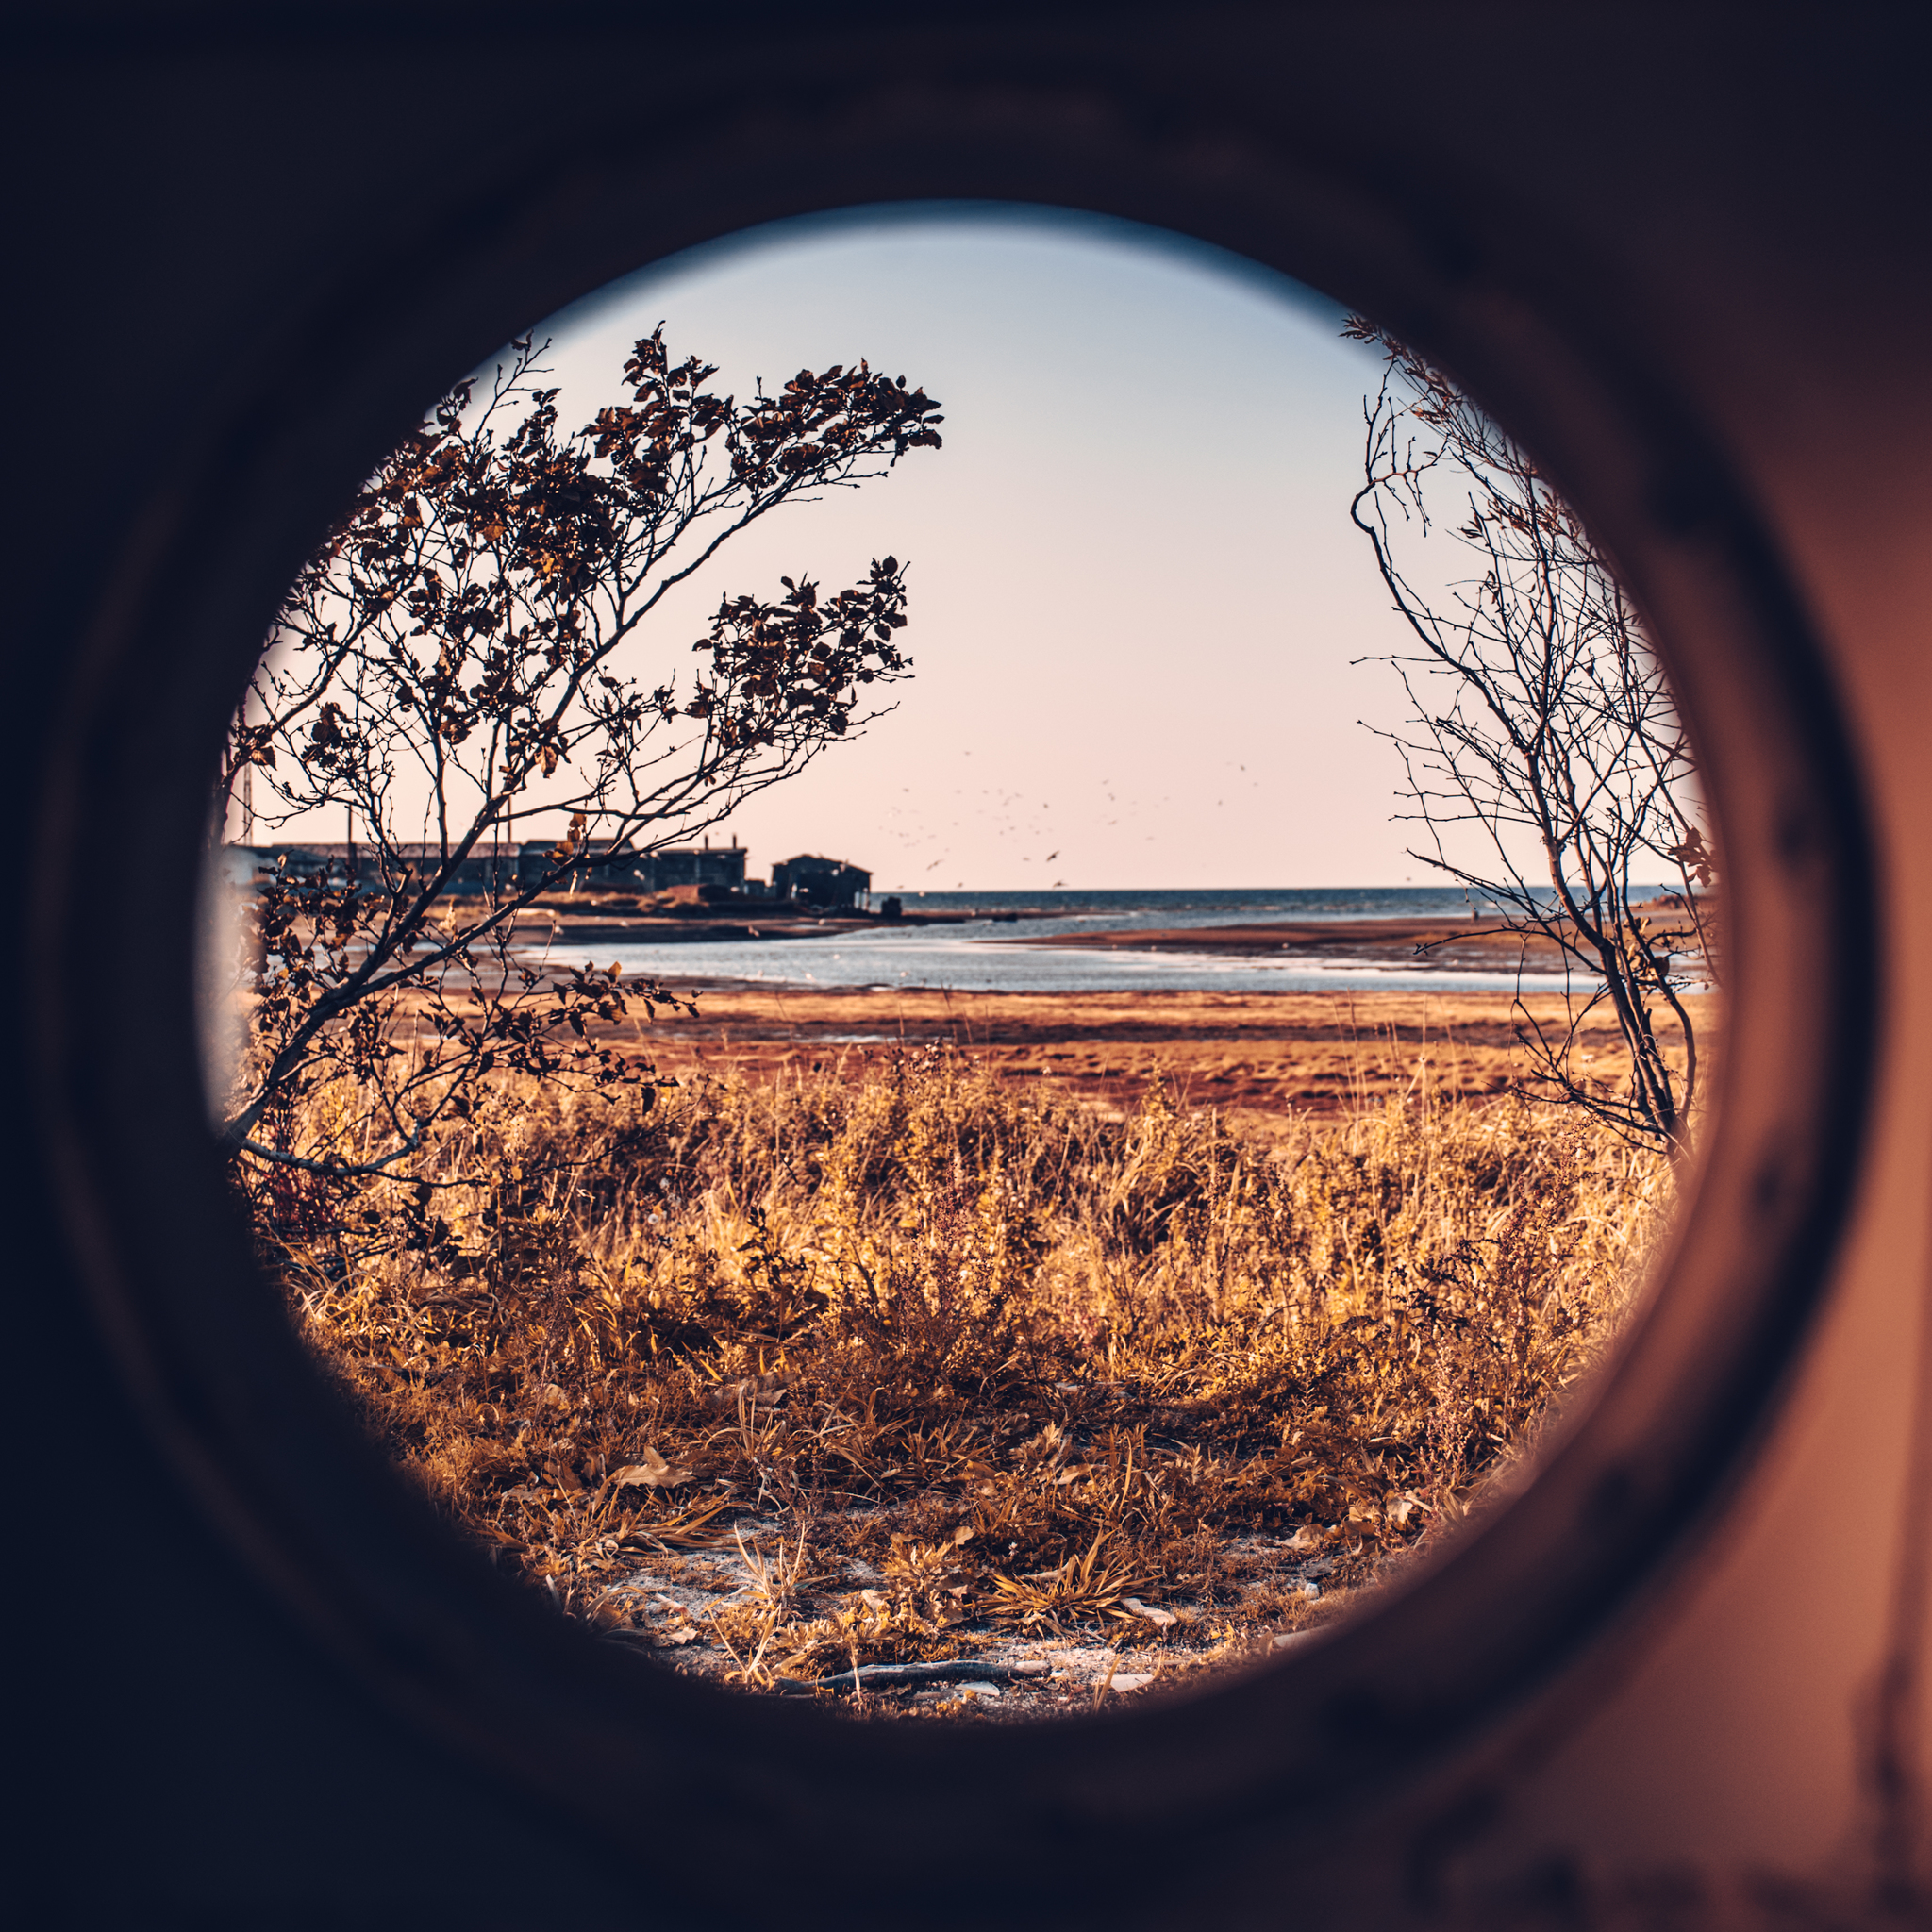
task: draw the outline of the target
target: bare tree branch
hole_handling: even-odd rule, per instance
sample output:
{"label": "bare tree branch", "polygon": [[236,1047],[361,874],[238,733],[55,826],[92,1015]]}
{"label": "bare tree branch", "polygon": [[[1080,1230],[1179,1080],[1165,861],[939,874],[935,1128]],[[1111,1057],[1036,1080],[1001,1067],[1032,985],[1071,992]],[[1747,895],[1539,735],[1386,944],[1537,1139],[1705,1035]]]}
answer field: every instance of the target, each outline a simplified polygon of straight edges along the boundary
{"label": "bare tree branch", "polygon": [[[911,450],[940,447],[938,404],[860,363],[799,375],[743,403],[708,387],[716,370],[694,358],[672,364],[659,325],[624,364],[622,395],[574,432],[562,431],[536,341],[513,342],[484,400],[461,384],[379,469],[286,595],[258,673],[232,723],[216,786],[219,825],[247,773],[264,826],[338,811],[359,845],[355,876],[279,874],[253,900],[241,966],[251,1036],[222,1133],[230,1151],[326,1176],[389,1172],[497,1065],[593,1087],[655,1084],[650,1062],[592,1042],[589,1021],[687,1005],[657,985],[620,987],[616,969],[533,967],[515,951],[518,916],[592,861],[689,840],[883,713],[876,694],[912,669],[896,641],[907,621],[905,566],[886,556],[860,583],[828,594],[808,576],[781,578],[775,596],[726,592],[696,642],[640,675],[654,615],[735,536],[789,504],[883,477]],[[292,1144],[293,1100],[324,1081],[348,1082],[364,1099],[341,1129],[358,1148]],[[493,851],[501,858],[487,894],[456,891],[469,860]],[[552,827],[548,862],[518,870],[516,834]]]}
{"label": "bare tree branch", "polygon": [[[1415,647],[1388,656],[1409,700],[1410,723],[1384,735],[1403,757],[1409,818],[1425,828],[1425,849],[1411,855],[1494,906],[1504,929],[1554,946],[1563,975],[1564,1025],[1547,1028],[1525,1003],[1519,955],[1517,1013],[1537,1091],[1579,1108],[1634,1140],[1681,1147],[1698,1094],[1700,1060],[1686,987],[1715,973],[1708,891],[1717,881],[1688,742],[1636,613],[1579,521],[1524,454],[1428,362],[1358,317],[1343,332],[1385,350],[1383,380],[1365,405],[1364,480],[1350,508]],[[1633,1062],[1627,1090],[1617,1094],[1580,1069],[1583,1023],[1607,1004]],[[1441,564],[1446,525],[1454,554],[1474,571],[1426,591],[1405,558]],[[1676,887],[1657,897],[1659,874]]]}

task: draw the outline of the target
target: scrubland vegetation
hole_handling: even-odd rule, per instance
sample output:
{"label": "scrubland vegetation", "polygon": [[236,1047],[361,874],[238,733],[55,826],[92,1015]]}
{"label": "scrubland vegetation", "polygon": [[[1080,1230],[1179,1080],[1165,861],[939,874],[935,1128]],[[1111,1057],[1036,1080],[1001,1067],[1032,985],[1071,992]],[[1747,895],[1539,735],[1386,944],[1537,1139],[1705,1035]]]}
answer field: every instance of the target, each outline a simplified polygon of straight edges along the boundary
{"label": "scrubland vegetation", "polygon": [[[1374,1101],[1358,1075],[1354,1000],[1244,1022],[1225,999],[1197,998],[1185,1066],[1151,1067],[1143,1050],[1179,1009],[1088,1004],[1083,1038],[1019,997],[974,1053],[972,1010],[924,1016],[953,1043],[907,1044],[908,999],[885,988],[901,1043],[829,1066],[791,1058],[835,1040],[787,994],[737,1043],[662,985],[526,958],[518,945],[591,874],[693,837],[864,727],[885,686],[908,676],[906,565],[888,555],[842,591],[787,576],[774,599],[724,592],[708,636],[651,670],[636,659],[662,598],[732,535],[821,489],[872,483],[941,439],[926,394],[843,362],[739,405],[657,334],[636,341],[615,402],[566,433],[533,338],[512,343],[485,396],[462,384],[384,464],[284,597],[264,663],[232,722],[218,797],[248,824],[344,823],[341,865],[283,866],[244,899],[236,958],[242,1050],[220,1132],[296,1320],[396,1460],[467,1534],[586,1624],[755,1689],[825,1688],[842,1671],[985,1661],[1015,1643],[1132,1639],[1169,1660],[1231,1657],[1321,1617],[1468,1510],[1476,1489],[1522,1453],[1613,1332],[1690,1135],[1716,869],[1671,696],[1613,574],[1532,462],[1412,351],[1356,320],[1386,356],[1351,511],[1406,627],[1393,664],[1415,716],[1397,732],[1413,818],[1488,834],[1492,878],[1425,857],[1489,908],[1475,924],[1403,941],[1425,956],[1481,939],[1564,962],[1567,980],[1495,1005],[1484,1041],[1404,1020],[1417,1056]],[[1479,574],[1433,608],[1398,556],[1434,526]],[[1216,942],[1334,945],[1331,928]],[[523,825],[510,874],[470,875]],[[659,1008],[692,1024],[660,1057]],[[1428,513],[1446,486],[1470,521]]]}
{"label": "scrubland vegetation", "polygon": [[[1268,1142],[1242,1137],[1155,1082],[1122,1119],[1000,1077],[967,1053],[933,1047],[875,1053],[769,1085],[703,1076],[673,1089],[571,1098],[506,1080],[446,1129],[411,1181],[352,1181],[258,1166],[246,1176],[261,1242],[301,1326],[395,1458],[455,1521],[576,1618],[758,1688],[885,1661],[972,1657],[1021,1638],[1156,1642],[1175,1665],[1241,1653],[1335,1609],[1382,1567],[1457,1517],[1602,1349],[1671,1191],[1667,1160],[1567,1114],[1509,1099],[1480,1106],[1400,1099]],[[722,1551],[735,1584],[713,1604],[675,1587],[681,1568]],[[304,1107],[354,1113],[354,1096],[321,1088]]]}

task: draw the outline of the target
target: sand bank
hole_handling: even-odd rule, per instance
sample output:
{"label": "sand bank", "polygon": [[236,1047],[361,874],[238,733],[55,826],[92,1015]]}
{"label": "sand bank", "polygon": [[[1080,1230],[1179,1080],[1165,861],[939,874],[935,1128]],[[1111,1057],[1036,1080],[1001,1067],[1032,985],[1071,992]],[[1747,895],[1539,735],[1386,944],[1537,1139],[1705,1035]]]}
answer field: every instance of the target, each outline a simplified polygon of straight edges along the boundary
{"label": "sand bank", "polygon": [[1039,944],[1089,950],[1173,952],[1243,957],[1292,956],[1373,964],[1399,964],[1412,968],[1509,970],[1521,960],[1527,970],[1545,974],[1558,968],[1558,949],[1548,940],[1508,933],[1491,921],[1470,921],[1466,925],[1441,920],[1366,919],[1261,923],[1149,930],[1065,932],[1047,937],[1018,935],[993,942],[1019,945]]}

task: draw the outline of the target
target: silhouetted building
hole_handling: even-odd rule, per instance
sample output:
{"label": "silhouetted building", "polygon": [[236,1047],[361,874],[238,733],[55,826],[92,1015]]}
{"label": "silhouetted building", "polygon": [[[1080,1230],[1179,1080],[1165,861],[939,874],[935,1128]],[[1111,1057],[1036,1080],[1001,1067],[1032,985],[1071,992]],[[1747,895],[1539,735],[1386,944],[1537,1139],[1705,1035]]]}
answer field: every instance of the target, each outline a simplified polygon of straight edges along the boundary
{"label": "silhouetted building", "polygon": [[[288,879],[310,880],[320,875],[330,888],[340,888],[353,878],[365,893],[383,891],[385,883],[379,853],[370,844],[322,841],[223,847],[224,874],[233,883],[260,882],[272,874],[279,864]],[[520,857],[513,847],[492,847],[482,843],[457,864],[449,888],[459,893],[510,892],[516,889]],[[420,881],[434,875],[443,864],[440,846],[412,841],[393,848],[394,855]]]}
{"label": "silhouetted building", "polygon": [[731,846],[672,850],[656,853],[650,860],[656,882],[652,890],[662,891],[681,886],[721,887],[732,891],[741,891],[745,883],[746,851],[734,841]]}
{"label": "silhouetted building", "polygon": [[[858,909],[870,896],[871,873],[844,861],[817,855],[800,855],[773,866],[771,884],[745,878],[747,850],[736,843],[610,855],[596,848],[575,868],[575,884],[589,889],[646,894],[674,893],[691,903],[715,903],[737,897],[772,897],[824,911]],[[258,845],[225,844],[219,862],[230,883],[261,882],[280,864],[291,877],[323,877],[335,888],[353,877],[365,892],[384,890],[381,866],[375,849],[364,843],[317,842]],[[511,893],[530,890],[556,862],[557,841],[528,841],[515,846],[480,845],[458,864],[448,889],[459,893]],[[433,875],[442,864],[440,847],[413,842],[394,849],[419,881]]]}
{"label": "silhouetted building", "polygon": [[774,897],[795,900],[817,909],[854,909],[870,892],[871,873],[842,861],[815,855],[801,855],[773,866],[772,882]]}
{"label": "silhouetted building", "polygon": [[[576,870],[579,883],[596,889],[651,893],[684,887],[709,888],[721,894],[742,892],[747,852],[735,842],[730,845],[607,855],[593,848],[590,859]],[[520,877],[525,885],[533,884],[552,863],[557,841],[530,842],[522,846],[519,858]]]}

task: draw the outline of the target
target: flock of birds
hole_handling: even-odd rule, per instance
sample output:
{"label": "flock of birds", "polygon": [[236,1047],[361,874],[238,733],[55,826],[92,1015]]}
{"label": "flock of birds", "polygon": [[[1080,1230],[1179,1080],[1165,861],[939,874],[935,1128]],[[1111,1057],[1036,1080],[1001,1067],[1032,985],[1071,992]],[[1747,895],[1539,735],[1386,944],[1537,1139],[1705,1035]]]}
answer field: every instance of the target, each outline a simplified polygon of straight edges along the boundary
{"label": "flock of birds", "polygon": [[[900,801],[889,808],[879,831],[885,842],[899,846],[903,864],[879,868],[909,876],[927,876],[943,869],[962,870],[955,861],[957,847],[969,842],[983,849],[989,833],[998,842],[1008,864],[1045,868],[1061,860],[1062,845],[1040,854],[1024,851],[1012,858],[1014,846],[1045,846],[1053,838],[1057,817],[1063,824],[1069,814],[1051,800],[999,787],[960,787],[951,790],[957,816],[942,825],[932,821],[930,808],[915,804],[913,788],[902,786]],[[1171,794],[1152,800],[1128,795],[1124,806],[1109,775],[1096,781],[1111,816],[1097,821],[1097,829],[1116,828],[1123,820],[1155,812],[1173,805]],[[1260,779],[1247,777],[1246,765],[1229,761],[1228,770],[1239,776],[1224,789],[1259,789]],[[984,871],[984,861],[976,854],[968,861],[972,871]],[[1056,876],[1044,890],[1063,890],[1068,880]],[[1144,832],[1142,842],[1156,842],[1159,832]],[[964,877],[956,880],[954,890],[966,890]],[[1214,800],[1217,808],[1225,808],[1224,795]],[[944,890],[942,881],[930,881],[936,889]],[[939,848],[929,859],[922,855]]]}

